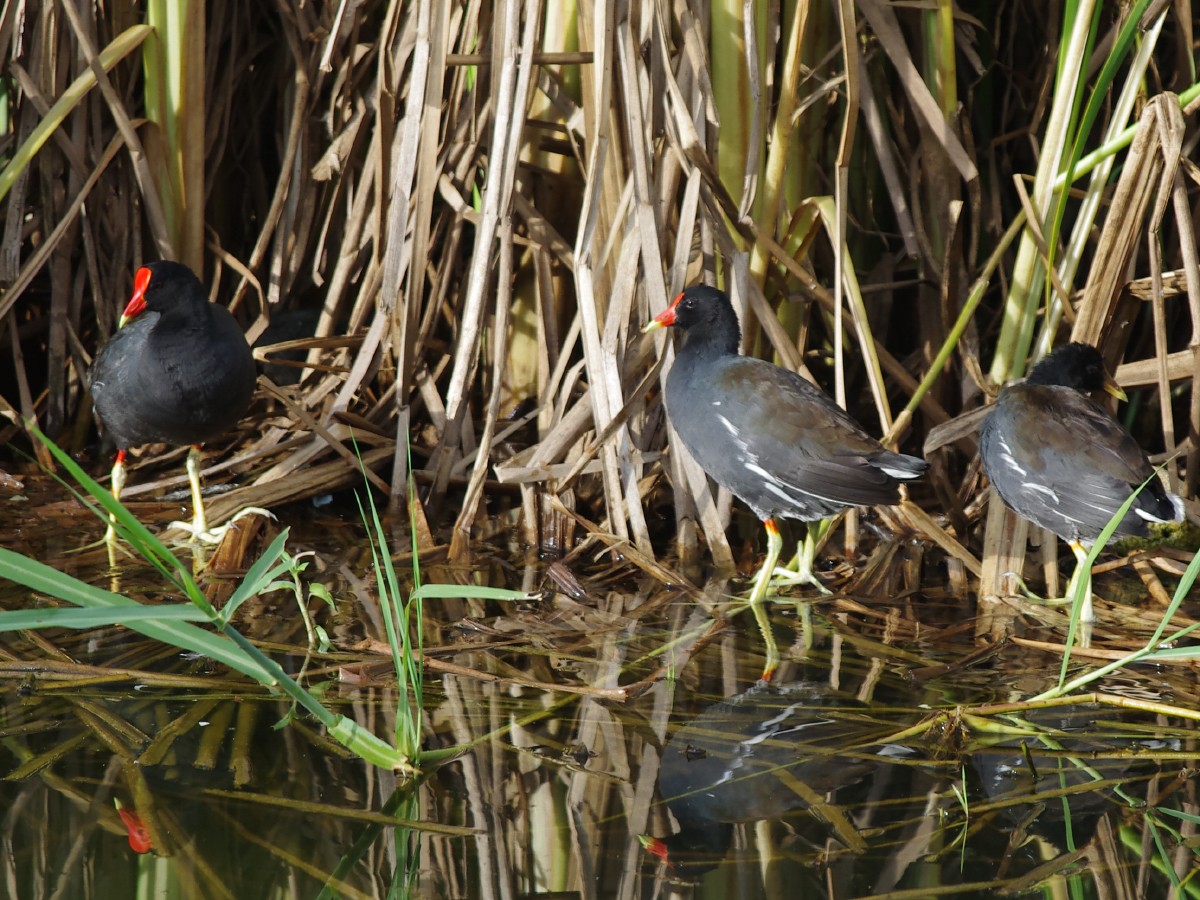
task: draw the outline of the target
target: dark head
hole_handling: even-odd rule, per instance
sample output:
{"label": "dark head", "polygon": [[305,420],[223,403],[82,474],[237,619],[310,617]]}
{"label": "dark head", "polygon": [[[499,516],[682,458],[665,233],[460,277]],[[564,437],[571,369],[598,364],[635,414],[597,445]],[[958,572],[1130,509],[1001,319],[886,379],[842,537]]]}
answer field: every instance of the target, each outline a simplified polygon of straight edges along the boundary
{"label": "dark head", "polygon": [[122,315],[121,326],[147,309],[162,313],[185,297],[198,298],[207,302],[207,296],[198,278],[185,264],[164,260],[150,263],[140,268],[135,275],[134,292]]}
{"label": "dark head", "polygon": [[644,327],[643,333],[664,327],[678,326],[686,335],[701,334],[721,344],[723,350],[736,354],[740,340],[740,328],[729,298],[725,292],[706,285],[698,285],[689,288],[679,294],[667,308]]}
{"label": "dark head", "polygon": [[1034,367],[1027,380],[1029,384],[1062,386],[1086,393],[1103,390],[1120,399],[1126,399],[1124,392],[1106,370],[1101,354],[1095,347],[1081,343],[1073,342],[1059,347]]}

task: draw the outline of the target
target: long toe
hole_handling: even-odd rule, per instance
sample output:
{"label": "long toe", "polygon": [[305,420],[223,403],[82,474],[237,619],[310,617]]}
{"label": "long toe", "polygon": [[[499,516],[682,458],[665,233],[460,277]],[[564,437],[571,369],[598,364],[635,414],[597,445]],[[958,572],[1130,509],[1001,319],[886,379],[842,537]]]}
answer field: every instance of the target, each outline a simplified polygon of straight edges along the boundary
{"label": "long toe", "polygon": [[823,595],[832,595],[833,592],[828,589],[814,572],[795,571],[785,567],[775,567],[770,580],[771,587],[781,587],[801,585],[806,585],[814,587]]}
{"label": "long toe", "polygon": [[177,529],[190,535],[193,540],[205,544],[214,545],[220,543],[230,528],[234,527],[239,520],[250,515],[259,515],[274,521],[275,517],[270,511],[263,508],[253,507],[246,507],[239,511],[225,524],[212,528],[205,527],[201,528],[194,522],[174,521],[170,522],[168,528]]}

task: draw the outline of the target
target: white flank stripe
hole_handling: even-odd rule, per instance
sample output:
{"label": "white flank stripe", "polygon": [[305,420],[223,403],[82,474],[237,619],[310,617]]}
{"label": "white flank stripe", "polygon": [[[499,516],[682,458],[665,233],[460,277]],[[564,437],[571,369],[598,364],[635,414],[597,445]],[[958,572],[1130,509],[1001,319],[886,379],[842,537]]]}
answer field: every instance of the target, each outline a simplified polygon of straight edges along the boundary
{"label": "white flank stripe", "polygon": [[784,482],[767,472],[759,466],[752,462],[747,462],[746,469],[758,475],[763,479],[766,488],[775,494],[797,504],[810,504],[814,502],[838,505],[843,502],[802,489],[797,486]]}
{"label": "white flank stripe", "polygon": [[1034,491],[1049,497],[1055,504],[1059,503],[1059,496],[1055,491],[1048,487],[1033,483],[1025,483],[1024,488],[1029,491]]}
{"label": "white flank stripe", "polygon": [[1018,464],[1009,446],[1001,435],[997,434],[997,439],[1001,452],[1002,459],[1022,476],[1027,475],[1027,470]]}
{"label": "white flank stripe", "polygon": [[[730,435],[736,438],[740,437],[738,429],[724,416],[718,413],[716,417]],[[743,443],[739,439],[739,444]]]}

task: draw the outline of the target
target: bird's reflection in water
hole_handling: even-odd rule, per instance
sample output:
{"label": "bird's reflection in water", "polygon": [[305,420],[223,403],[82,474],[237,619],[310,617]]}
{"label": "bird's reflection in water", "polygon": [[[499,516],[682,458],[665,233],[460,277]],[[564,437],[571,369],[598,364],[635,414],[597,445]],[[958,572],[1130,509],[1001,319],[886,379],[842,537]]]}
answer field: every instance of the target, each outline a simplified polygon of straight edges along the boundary
{"label": "bird's reflection in water", "polygon": [[[851,850],[865,850],[864,830],[872,827],[869,816],[877,801],[909,787],[893,785],[893,779],[909,779],[910,767],[896,764],[915,755],[910,748],[886,742],[888,736],[902,730],[907,723],[877,719],[866,706],[819,684],[804,682],[776,685],[761,682],[745,692],[713,706],[676,733],[665,748],[660,770],[659,793],[680,828],[674,834],[660,838],[642,838],[647,850],[667,862],[671,878],[692,882],[719,864],[730,848],[736,824],[787,816],[797,838],[819,840],[823,831]],[[789,814],[798,811],[814,812],[821,823],[809,816],[792,820]],[[816,829],[803,827],[808,818]],[[849,802],[859,810],[851,815]]]}
{"label": "bird's reflection in water", "polygon": [[[922,884],[921,868],[932,866],[933,883],[1013,877],[1058,856],[1065,863],[1094,837],[1108,812],[1128,805],[1154,764],[1138,757],[1138,750],[1155,748],[1122,735],[1100,735],[1094,708],[1036,710],[1023,717],[997,718],[998,733],[977,734],[962,751],[932,750],[917,739],[892,740],[917,721],[917,716],[870,707],[820,684],[801,682],[782,685],[759,684],[709,708],[674,734],[662,753],[658,792],[678,827],[673,835],[641,838],[646,850],[665,861],[664,876],[674,883],[695,883],[727,859],[741,860],[742,852],[729,853],[736,840],[755,861],[751,868],[728,873],[730,879],[743,878],[745,870],[763,876],[747,896],[768,889],[770,877],[782,878],[791,896],[861,896]],[[781,819],[782,828],[752,828],[752,823]],[[778,866],[772,875],[766,861],[800,863]]]}

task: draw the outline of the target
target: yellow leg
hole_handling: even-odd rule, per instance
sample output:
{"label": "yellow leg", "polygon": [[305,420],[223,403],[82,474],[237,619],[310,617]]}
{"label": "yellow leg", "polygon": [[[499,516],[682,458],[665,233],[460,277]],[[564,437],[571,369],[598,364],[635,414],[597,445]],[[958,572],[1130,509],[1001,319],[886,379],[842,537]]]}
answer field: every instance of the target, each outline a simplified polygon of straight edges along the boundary
{"label": "yellow leg", "polygon": [[190,485],[194,513],[192,529],[193,537],[199,539],[208,534],[207,526],[200,483],[200,455],[198,447],[193,446],[187,455],[186,468]]}
{"label": "yellow leg", "polygon": [[765,662],[761,679],[766,682],[772,677],[780,661],[780,657],[767,612],[763,605],[782,547],[782,538],[774,521],[769,519],[764,522],[768,541],[766,558],[755,579],[748,601],[765,642]]}
{"label": "yellow leg", "polygon": [[[111,471],[111,485],[110,489],[113,497],[119,501],[126,482],[125,452],[123,450],[118,452],[117,456]],[[112,557],[116,541],[115,518],[111,516],[104,540],[108,546]]]}
{"label": "yellow leg", "polygon": [[[110,515],[104,539],[111,573],[110,590],[114,593],[120,593],[120,579],[117,573],[117,535],[115,527],[115,517]],[[119,501],[126,482],[125,451],[119,450],[111,471],[110,488],[113,498]]]}
{"label": "yellow leg", "polygon": [[788,584],[805,584],[813,586],[821,593],[827,595],[831,593],[816,576],[813,570],[815,561],[817,544],[822,540],[830,526],[830,519],[806,523],[806,536],[798,545],[794,571],[790,567],[777,567],[771,576],[781,582]]}
{"label": "yellow leg", "polygon": [[1089,626],[1095,621],[1091,583],[1091,573],[1089,568],[1085,570],[1084,564],[1088,555],[1087,549],[1080,543],[1076,541],[1070,541],[1070,546],[1076,559],[1076,567],[1068,583],[1065,596],[1068,600],[1073,598],[1080,577],[1086,578],[1081,606],[1080,621]]}
{"label": "yellow leg", "polygon": [[228,528],[241,518],[251,514],[256,514],[271,519],[275,517],[268,511],[258,507],[247,507],[242,509],[226,524],[209,531],[200,485],[200,452],[198,446],[193,446],[187,457],[186,465],[194,511],[192,524],[172,520],[170,527],[190,532],[194,541],[203,543],[216,544],[220,542]]}

